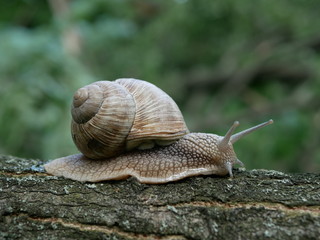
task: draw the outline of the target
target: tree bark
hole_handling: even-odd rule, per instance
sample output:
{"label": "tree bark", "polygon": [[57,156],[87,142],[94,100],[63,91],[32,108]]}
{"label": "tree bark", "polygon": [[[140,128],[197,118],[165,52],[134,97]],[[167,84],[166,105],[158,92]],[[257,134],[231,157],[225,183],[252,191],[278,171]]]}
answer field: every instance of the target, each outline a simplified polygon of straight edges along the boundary
{"label": "tree bark", "polygon": [[41,166],[43,162],[7,156],[0,156],[0,239],[202,239],[319,239],[320,233],[320,174],[287,174],[279,172],[266,170],[254,170],[248,171],[240,169],[234,171],[235,178],[211,176],[203,176],[188,178],[177,182],[158,185],[141,184],[134,179],[96,183],[82,183],[46,174]]}

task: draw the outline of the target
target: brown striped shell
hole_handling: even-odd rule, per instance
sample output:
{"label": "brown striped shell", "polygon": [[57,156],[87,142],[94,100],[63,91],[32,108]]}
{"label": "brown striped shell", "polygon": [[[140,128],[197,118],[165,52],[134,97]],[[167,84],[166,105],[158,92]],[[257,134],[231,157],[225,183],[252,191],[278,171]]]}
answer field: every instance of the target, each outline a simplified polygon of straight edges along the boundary
{"label": "brown striped shell", "polygon": [[182,115],[177,105],[167,94],[157,87],[150,83],[141,80],[124,78],[113,81],[98,81],[77,90],[74,95],[71,113],[72,113],[72,136],[75,143],[79,150],[87,157],[91,159],[106,159],[136,148],[144,149],[151,148],[155,145],[167,145],[179,139],[189,132],[187,128]]}

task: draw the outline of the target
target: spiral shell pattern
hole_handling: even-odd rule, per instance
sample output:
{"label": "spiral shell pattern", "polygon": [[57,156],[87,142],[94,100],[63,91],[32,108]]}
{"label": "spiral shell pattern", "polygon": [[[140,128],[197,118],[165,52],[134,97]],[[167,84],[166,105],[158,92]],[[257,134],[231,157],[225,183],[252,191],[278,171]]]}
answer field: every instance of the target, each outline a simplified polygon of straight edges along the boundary
{"label": "spiral shell pattern", "polygon": [[123,152],[138,148],[152,148],[155,144],[162,145],[169,144],[179,139],[189,132],[186,126],[182,115],[176,103],[165,93],[160,89],[152,84],[141,80],[124,78],[113,81],[102,81],[96,82],[79,89],[74,95],[71,113],[72,113],[72,136],[75,143],[79,150],[87,157],[91,159],[104,159],[119,155]]}

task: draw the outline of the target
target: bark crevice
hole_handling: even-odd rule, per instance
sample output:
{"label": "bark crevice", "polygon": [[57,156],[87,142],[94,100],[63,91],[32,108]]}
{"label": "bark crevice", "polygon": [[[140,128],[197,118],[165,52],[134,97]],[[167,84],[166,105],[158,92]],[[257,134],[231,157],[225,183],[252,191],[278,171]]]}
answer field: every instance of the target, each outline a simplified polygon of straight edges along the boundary
{"label": "bark crevice", "polygon": [[234,178],[211,176],[202,176],[189,178],[176,182],[158,185],[152,185],[142,184],[133,179],[98,183],[83,183],[49,175],[45,173],[42,167],[43,162],[37,160],[23,159],[7,156],[0,156],[0,238],[9,239],[150,239],[317,239],[320,235],[320,174],[287,174],[275,171],[234,169]]}

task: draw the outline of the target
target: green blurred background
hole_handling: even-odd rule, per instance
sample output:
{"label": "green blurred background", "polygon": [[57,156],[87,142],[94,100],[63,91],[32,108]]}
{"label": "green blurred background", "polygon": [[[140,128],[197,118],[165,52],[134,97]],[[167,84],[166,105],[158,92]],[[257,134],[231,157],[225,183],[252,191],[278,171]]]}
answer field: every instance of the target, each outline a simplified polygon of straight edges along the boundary
{"label": "green blurred background", "polygon": [[50,159],[76,153],[70,134],[70,102],[75,90],[91,82],[104,79],[111,80],[124,77],[143,79],[155,84],[172,96],[179,106],[191,131],[209,132],[224,135],[235,119],[240,121],[239,131],[272,118],[275,123],[235,143],[235,150],[248,169],[257,168],[272,169],[289,172],[320,172],[320,54],[319,1],[313,0],[258,0],[254,1],[216,0],[169,0],[165,1],[139,0],[79,0],[75,1],[59,0],[44,1],[30,0],[1,0],[0,29],[0,153],[29,158]]}

